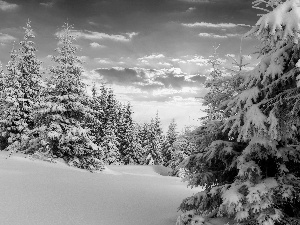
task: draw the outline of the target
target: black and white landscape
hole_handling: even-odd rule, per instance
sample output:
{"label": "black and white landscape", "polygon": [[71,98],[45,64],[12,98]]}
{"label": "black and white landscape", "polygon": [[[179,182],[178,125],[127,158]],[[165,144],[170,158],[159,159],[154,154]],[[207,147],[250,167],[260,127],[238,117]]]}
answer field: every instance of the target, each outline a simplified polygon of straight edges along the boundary
{"label": "black and white landscape", "polygon": [[0,104],[0,225],[54,224],[121,225],[224,225],[300,225],[300,7],[300,0],[76,0],[0,0]]}

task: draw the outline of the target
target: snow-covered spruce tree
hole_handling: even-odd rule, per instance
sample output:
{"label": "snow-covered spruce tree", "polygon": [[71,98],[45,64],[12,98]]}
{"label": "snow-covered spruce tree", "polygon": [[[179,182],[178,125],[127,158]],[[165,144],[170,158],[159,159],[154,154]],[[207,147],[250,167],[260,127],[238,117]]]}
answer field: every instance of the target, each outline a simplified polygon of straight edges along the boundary
{"label": "snow-covered spruce tree", "polygon": [[177,138],[178,134],[176,130],[177,125],[174,119],[172,119],[171,123],[170,123],[167,131],[166,136],[162,145],[162,151],[163,165],[169,167],[172,159],[172,155],[174,154],[175,149],[173,145]]}
{"label": "snow-covered spruce tree", "polygon": [[34,42],[31,40],[35,38],[33,30],[31,28],[30,22],[29,20],[24,28],[25,32],[24,38],[20,43],[20,48],[17,50],[12,49],[7,67],[7,73],[2,73],[2,92],[1,99],[2,103],[1,114],[1,119],[0,123],[1,127],[1,144],[3,148],[12,152],[20,149],[21,142],[27,139],[28,132],[34,127],[34,122],[33,113],[36,103],[37,105],[42,88],[41,69],[41,63],[37,58],[35,54],[36,50]]}
{"label": "snow-covered spruce tree", "polygon": [[148,135],[150,127],[150,124],[146,123],[142,123],[144,124],[140,124],[137,126],[138,132],[138,138],[140,141],[141,146],[143,150],[143,154],[141,159],[140,160],[140,164],[144,165],[146,162],[147,155],[146,155],[148,147]]}
{"label": "snow-covered spruce tree", "polygon": [[190,130],[190,129],[186,127],[183,133],[177,136],[177,137],[174,143],[173,142],[173,147],[174,151],[172,151],[171,158],[169,165],[170,168],[172,168],[172,175],[180,177],[184,177],[185,175],[186,169],[182,166],[181,165],[182,162],[190,156],[196,153],[198,148],[197,139],[198,133],[195,132],[198,130]]}
{"label": "snow-covered spruce tree", "polygon": [[109,91],[103,84],[100,90],[101,94],[99,96],[94,85],[92,92],[94,96],[90,100],[90,106],[92,110],[92,115],[100,122],[96,124],[91,121],[87,125],[92,133],[94,138],[94,142],[103,149],[103,160],[105,164],[118,164],[120,160],[120,156],[118,148],[119,142],[118,144],[116,133],[116,106],[112,91],[111,91],[109,95]]}
{"label": "snow-covered spruce tree", "polygon": [[125,147],[122,153],[123,153],[122,161],[126,164],[143,164],[143,160],[144,150],[142,147],[141,141],[139,137],[139,128],[137,124],[133,123],[128,129],[124,137],[126,141],[126,149]]}
{"label": "snow-covered spruce tree", "polygon": [[118,164],[122,163],[119,161],[121,160],[120,153],[118,148],[119,142],[118,143],[115,129],[116,131],[115,125],[110,121],[108,121],[104,129],[104,135],[102,139],[102,143],[100,145],[103,149],[104,154],[103,159],[106,165],[107,164]]}
{"label": "snow-covered spruce tree", "polygon": [[88,104],[88,97],[85,92],[85,86],[82,81],[82,68],[80,65],[81,61],[76,54],[77,46],[73,44],[76,38],[72,33],[72,26],[65,24],[62,31],[57,35],[59,40],[59,45],[57,49],[58,55],[51,57],[56,65],[50,68],[51,77],[48,83],[48,88],[39,109],[36,113],[37,126],[30,134],[30,138],[26,145],[27,152],[40,152],[48,155],[65,159],[70,165],[85,169],[92,171],[97,170],[102,168],[102,164],[101,160],[103,156],[102,149],[93,142],[94,138],[90,133],[87,124],[92,123],[96,124],[100,122],[93,116],[92,111]]}
{"label": "snow-covered spruce tree", "polygon": [[[180,207],[186,209],[193,209],[193,213],[200,214],[216,213],[220,216],[228,216],[245,223],[261,224],[291,224],[300,217],[300,198],[299,194],[300,184],[299,176],[300,160],[300,147],[299,143],[300,115],[299,81],[300,73],[299,65],[300,53],[299,35],[300,29],[300,0],[288,0],[286,1],[254,1],[255,7],[259,3],[264,3],[274,9],[262,16],[247,35],[255,35],[261,42],[260,49],[261,61],[254,70],[246,74],[243,85],[245,90],[231,99],[228,103],[227,112],[231,115],[224,125],[224,132],[228,132],[229,141],[216,141],[211,144],[207,153],[209,159],[217,157],[227,162],[226,168],[237,168],[237,173],[234,179],[222,183],[218,181],[211,183],[209,188],[193,197],[186,199]],[[231,160],[227,160],[230,155]]]}
{"label": "snow-covered spruce tree", "polygon": [[[2,64],[0,64],[0,113],[3,114],[3,110],[5,109],[5,92],[4,94],[5,86],[5,73],[4,75]],[[1,135],[0,138],[0,150],[2,150],[7,146],[7,142],[6,138]]]}
{"label": "snow-covered spruce tree", "polygon": [[101,91],[103,93],[101,96],[103,104],[104,118],[102,123],[103,131],[102,143],[100,144],[104,150],[104,159],[105,163],[112,164],[118,164],[122,163],[120,154],[119,149],[119,144],[117,135],[118,129],[118,124],[120,120],[120,115],[119,113],[121,109],[120,103],[116,99],[112,89],[106,89],[104,86]]}
{"label": "snow-covered spruce tree", "polygon": [[142,157],[143,153],[138,133],[139,131],[137,125],[133,122],[132,115],[133,114],[131,105],[129,103],[126,105],[122,106],[121,110],[120,111],[119,121],[117,126],[118,130],[117,134],[120,145],[119,146],[119,150],[121,155],[122,161],[126,164],[138,164],[142,163],[140,161]]}
{"label": "snow-covered spruce tree", "polygon": [[157,111],[155,119],[151,119],[151,121],[148,127],[147,141],[147,145],[145,147],[145,153],[146,158],[145,160],[146,164],[150,164],[161,165],[163,162],[162,156],[161,154],[163,141],[164,139],[162,132],[163,133],[161,126],[161,124],[160,119]]}
{"label": "snow-covered spruce tree", "polygon": [[208,114],[202,118],[204,123],[211,121],[222,121],[228,115],[224,115],[224,108],[220,107],[221,103],[227,100],[238,93],[240,82],[241,84],[241,77],[240,75],[243,69],[247,64],[243,63],[243,56],[241,55],[238,63],[235,59],[231,57],[234,66],[240,68],[236,71],[233,69],[227,69],[231,72],[229,74],[221,67],[222,63],[222,59],[218,55],[217,51],[220,46],[214,48],[214,54],[209,57],[208,63],[211,65],[212,69],[211,73],[208,76],[205,82],[205,88],[209,88],[209,92],[204,96],[203,101],[204,99],[203,106],[207,106],[207,109],[203,110]]}
{"label": "snow-covered spruce tree", "polygon": [[92,121],[88,121],[88,123],[86,124],[90,130],[90,134],[94,137],[94,144],[95,142],[99,147],[103,140],[103,128],[104,130],[103,123],[104,113],[103,108],[101,104],[101,100],[96,89],[95,85],[94,83],[92,90],[92,97],[87,100],[89,100],[88,102],[89,106],[92,110],[92,114],[98,122],[99,123],[95,123]]}
{"label": "snow-covered spruce tree", "polygon": [[[218,140],[229,141],[230,139],[227,133],[222,132],[222,127],[229,115],[229,114],[224,111],[223,102],[225,102],[233,96],[239,93],[239,83],[241,82],[240,71],[232,76],[224,75],[220,67],[221,63],[221,59],[218,56],[216,47],[215,50],[209,61],[212,67],[212,71],[209,76],[206,82],[206,87],[209,88],[209,92],[203,97],[204,101],[203,105],[207,105],[207,116],[203,117],[202,125],[193,131],[183,135],[185,141],[178,142],[183,145],[187,141],[195,149],[190,156],[177,166],[174,167],[174,172],[184,170],[186,178],[192,186],[205,185],[209,188],[217,182],[221,183],[227,181],[228,179],[232,181],[236,170],[232,168],[226,168],[232,157],[232,152],[225,152],[225,154],[229,154],[225,160],[220,159],[218,154],[209,155],[209,147],[213,142]],[[178,148],[181,145],[177,145]]]}

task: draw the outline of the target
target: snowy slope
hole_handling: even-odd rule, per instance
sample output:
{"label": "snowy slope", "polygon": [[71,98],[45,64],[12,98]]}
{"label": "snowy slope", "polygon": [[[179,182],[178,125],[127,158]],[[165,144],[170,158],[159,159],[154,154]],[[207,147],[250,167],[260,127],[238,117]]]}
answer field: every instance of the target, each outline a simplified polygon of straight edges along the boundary
{"label": "snowy slope", "polygon": [[162,167],[140,166],[109,166],[105,172],[97,173],[91,173],[69,167],[60,162],[55,164],[36,160],[25,159],[23,155],[17,154],[6,160],[7,152],[0,152],[0,225],[7,225],[174,225],[178,216],[177,209],[183,198],[190,196],[199,190],[186,188],[186,184],[181,182],[179,178],[161,176],[167,173]]}

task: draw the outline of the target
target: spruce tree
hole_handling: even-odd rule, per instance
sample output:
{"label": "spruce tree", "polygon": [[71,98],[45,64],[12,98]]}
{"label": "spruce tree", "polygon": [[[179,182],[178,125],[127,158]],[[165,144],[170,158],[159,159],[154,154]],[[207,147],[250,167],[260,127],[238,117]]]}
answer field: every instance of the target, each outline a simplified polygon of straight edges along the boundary
{"label": "spruce tree", "polygon": [[133,122],[132,115],[133,114],[131,105],[128,102],[128,104],[121,107],[118,126],[118,139],[120,144],[119,149],[121,155],[122,161],[126,164],[140,164],[140,161],[143,153],[138,133],[139,133],[137,125]]}
{"label": "spruce tree", "polygon": [[151,119],[150,125],[146,126],[147,130],[146,131],[146,142],[144,147],[146,155],[145,162],[145,164],[151,164],[160,165],[163,163],[162,154],[162,150],[163,138],[161,124],[160,119],[157,112],[155,119]]}
{"label": "spruce tree", "polygon": [[148,147],[148,137],[150,124],[146,123],[142,123],[144,124],[138,126],[138,137],[140,141],[142,149],[143,149],[143,154],[144,152],[142,159],[140,160],[140,164],[146,164],[146,161],[147,155],[146,155]]}
{"label": "spruce tree", "polygon": [[176,129],[177,125],[174,118],[169,125],[164,142],[163,143],[162,149],[163,165],[169,167],[172,159],[172,155],[174,155],[175,148],[173,146],[176,140],[178,135]]}
{"label": "spruce tree", "polygon": [[197,129],[195,130],[190,130],[190,129],[186,127],[183,133],[177,136],[176,139],[173,144],[173,150],[171,155],[171,159],[169,163],[169,167],[172,168],[172,175],[182,177],[186,176],[186,169],[180,164],[182,163],[190,156],[196,153],[197,151],[198,146],[197,142],[197,138],[196,138],[199,134],[197,133]]}
{"label": "spruce tree", "polygon": [[[196,214],[206,214],[231,217],[240,222],[256,224],[291,224],[299,218],[300,204],[299,183],[300,153],[300,144],[299,133],[300,123],[299,76],[300,72],[298,67],[300,58],[299,47],[300,0],[276,1],[254,1],[254,6],[265,3],[267,7],[271,8],[267,14],[263,15],[247,35],[253,35],[261,41],[259,48],[261,60],[255,69],[244,75],[243,91],[237,95],[231,98],[225,111],[229,116],[224,125],[223,130],[228,137],[228,141],[220,140],[214,141],[207,149],[205,153],[198,155],[198,158],[206,158],[207,164],[199,163],[197,170],[199,183],[191,180],[190,182],[195,185],[204,185],[206,190],[182,202],[181,209],[192,210]],[[222,174],[214,173],[215,169],[209,168],[210,165],[227,171],[227,179],[223,178]]]}
{"label": "spruce tree", "polygon": [[122,163],[120,154],[119,149],[120,144],[117,137],[118,131],[118,125],[120,118],[119,111],[120,113],[120,104],[116,99],[112,89],[108,89],[103,86],[101,91],[102,93],[101,97],[103,103],[102,105],[104,113],[103,123],[102,124],[103,130],[103,134],[101,146],[103,147],[104,151],[104,161],[109,164],[118,164]]}
{"label": "spruce tree", "polygon": [[91,134],[87,126],[90,123],[98,124],[100,122],[93,115],[93,111],[88,104],[88,98],[85,92],[85,86],[82,80],[82,68],[80,65],[81,61],[76,54],[77,46],[72,43],[77,39],[72,33],[72,26],[65,24],[62,31],[58,35],[59,45],[56,50],[58,55],[51,57],[56,65],[50,68],[51,77],[49,81],[47,90],[40,107],[36,114],[36,118],[38,122],[38,126],[31,132],[30,141],[26,144],[27,151],[32,152],[38,151],[50,155],[63,158],[71,165],[81,168],[91,170],[102,169],[102,164],[101,160],[103,156],[102,149],[93,142],[94,138]]}
{"label": "spruce tree", "polygon": [[102,143],[100,145],[103,149],[104,154],[103,159],[106,165],[107,164],[119,164],[121,163],[121,159],[119,149],[118,150],[119,143],[117,140],[116,132],[115,129],[116,129],[114,124],[112,121],[108,121],[104,129],[104,135],[102,139]]}
{"label": "spruce tree", "polygon": [[126,144],[126,146],[123,151],[123,155],[122,159],[125,164],[143,164],[143,160],[144,150],[142,147],[141,141],[139,137],[139,129],[138,125],[133,123],[128,129],[124,137]]}
{"label": "spruce tree", "polygon": [[20,150],[20,144],[27,139],[28,133],[35,125],[33,115],[35,107],[38,102],[42,90],[41,69],[41,63],[37,58],[35,54],[36,50],[34,42],[31,40],[35,38],[33,30],[31,28],[30,22],[29,20],[24,28],[25,34],[23,39],[20,43],[20,47],[18,50],[12,49],[10,56],[10,60],[7,65],[7,73],[2,73],[2,92],[1,99],[2,103],[1,118],[1,145],[8,150],[13,151]]}

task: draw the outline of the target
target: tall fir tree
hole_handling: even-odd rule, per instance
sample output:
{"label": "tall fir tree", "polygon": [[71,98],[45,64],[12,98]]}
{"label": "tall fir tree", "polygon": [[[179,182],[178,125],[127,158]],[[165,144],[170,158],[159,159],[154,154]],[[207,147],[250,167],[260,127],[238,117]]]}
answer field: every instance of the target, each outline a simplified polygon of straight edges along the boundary
{"label": "tall fir tree", "polygon": [[182,163],[190,156],[196,153],[199,146],[197,143],[197,138],[195,137],[199,136],[198,131],[197,129],[193,130],[190,130],[190,129],[186,127],[183,133],[179,135],[178,136],[173,144],[173,147],[174,151],[172,152],[171,159],[169,165],[170,168],[172,168],[172,175],[177,176],[184,178],[186,175],[186,168],[182,167],[181,164]]}
{"label": "tall fir tree", "polygon": [[1,99],[2,103],[1,118],[1,145],[8,150],[12,151],[19,150],[21,142],[26,140],[29,132],[34,126],[33,112],[36,104],[38,104],[39,98],[42,90],[41,67],[41,63],[37,58],[35,54],[37,50],[36,50],[34,42],[32,41],[35,37],[33,30],[32,31],[30,22],[29,20],[24,28],[25,32],[24,38],[20,43],[20,48],[17,50],[12,49],[7,67],[7,73],[2,73],[2,92]]}
{"label": "tall fir tree", "polygon": [[[243,91],[227,102],[226,112],[230,115],[225,122],[223,130],[229,137],[228,141],[220,140],[214,141],[203,154],[197,157],[206,159],[207,164],[199,163],[197,170],[198,177],[197,182],[190,180],[193,185],[204,185],[206,190],[182,202],[181,208],[192,210],[197,214],[207,214],[231,217],[240,222],[247,224],[290,224],[299,224],[300,196],[299,192],[300,184],[300,176],[299,172],[300,164],[300,119],[299,79],[300,75],[299,64],[300,0],[275,1],[273,0],[267,1],[258,0],[253,2],[255,7],[259,4],[266,4],[268,13],[262,16],[247,35],[254,35],[260,40],[259,53],[262,59],[255,69],[244,75]],[[209,165],[215,166],[219,170],[227,170],[227,179],[223,179],[224,174],[216,173],[216,169],[212,169]]]}
{"label": "tall fir tree", "polygon": [[163,164],[162,154],[162,150],[163,138],[161,124],[160,119],[157,112],[156,112],[156,116],[153,120],[152,118],[150,123],[147,127],[146,125],[147,130],[146,137],[146,145],[144,146],[146,154],[145,155],[145,161],[144,159],[145,164],[152,164],[159,165]]}
{"label": "tall fir tree", "polygon": [[102,108],[103,106],[104,115],[102,127],[103,127],[103,141],[100,145],[105,149],[104,160],[105,162],[109,164],[118,164],[122,163],[119,148],[120,143],[119,143],[117,135],[118,131],[118,125],[120,118],[120,105],[118,101],[116,99],[112,89],[107,89],[107,88],[103,86],[101,90],[102,94],[101,96],[103,103]]}
{"label": "tall fir tree", "polygon": [[143,152],[140,141],[138,133],[138,129],[137,125],[133,122],[132,115],[133,114],[131,105],[129,103],[123,106],[122,105],[121,111],[120,109],[121,115],[118,117],[120,118],[118,126],[118,139],[120,144],[119,149],[121,155],[122,161],[126,164],[139,164],[143,154]]}
{"label": "tall fir tree", "polygon": [[173,156],[175,151],[174,144],[176,142],[178,135],[177,131],[176,130],[177,125],[175,121],[175,119],[172,119],[171,123],[170,123],[167,131],[166,136],[163,143],[162,150],[163,165],[168,167],[169,166],[170,166],[172,159],[172,154]]}
{"label": "tall fir tree", "polygon": [[56,65],[50,68],[51,78],[48,83],[48,88],[40,107],[36,114],[38,125],[31,133],[30,139],[26,146],[28,152],[40,152],[57,157],[63,158],[71,165],[84,169],[93,170],[102,169],[102,164],[101,160],[103,156],[102,149],[93,142],[94,138],[86,125],[92,122],[96,124],[100,122],[93,115],[92,110],[88,104],[88,97],[85,92],[85,86],[82,80],[82,70],[80,58],[76,54],[78,47],[72,43],[77,39],[72,33],[72,26],[65,24],[62,31],[57,35],[59,40],[59,46],[56,50],[59,55],[51,57]]}
{"label": "tall fir tree", "polygon": [[104,154],[103,159],[105,163],[110,165],[113,164],[120,164],[122,163],[121,160],[119,149],[118,150],[119,143],[117,140],[116,132],[115,129],[116,129],[114,124],[113,121],[108,121],[104,129],[104,135],[102,139],[102,143],[99,145],[103,148]]}

